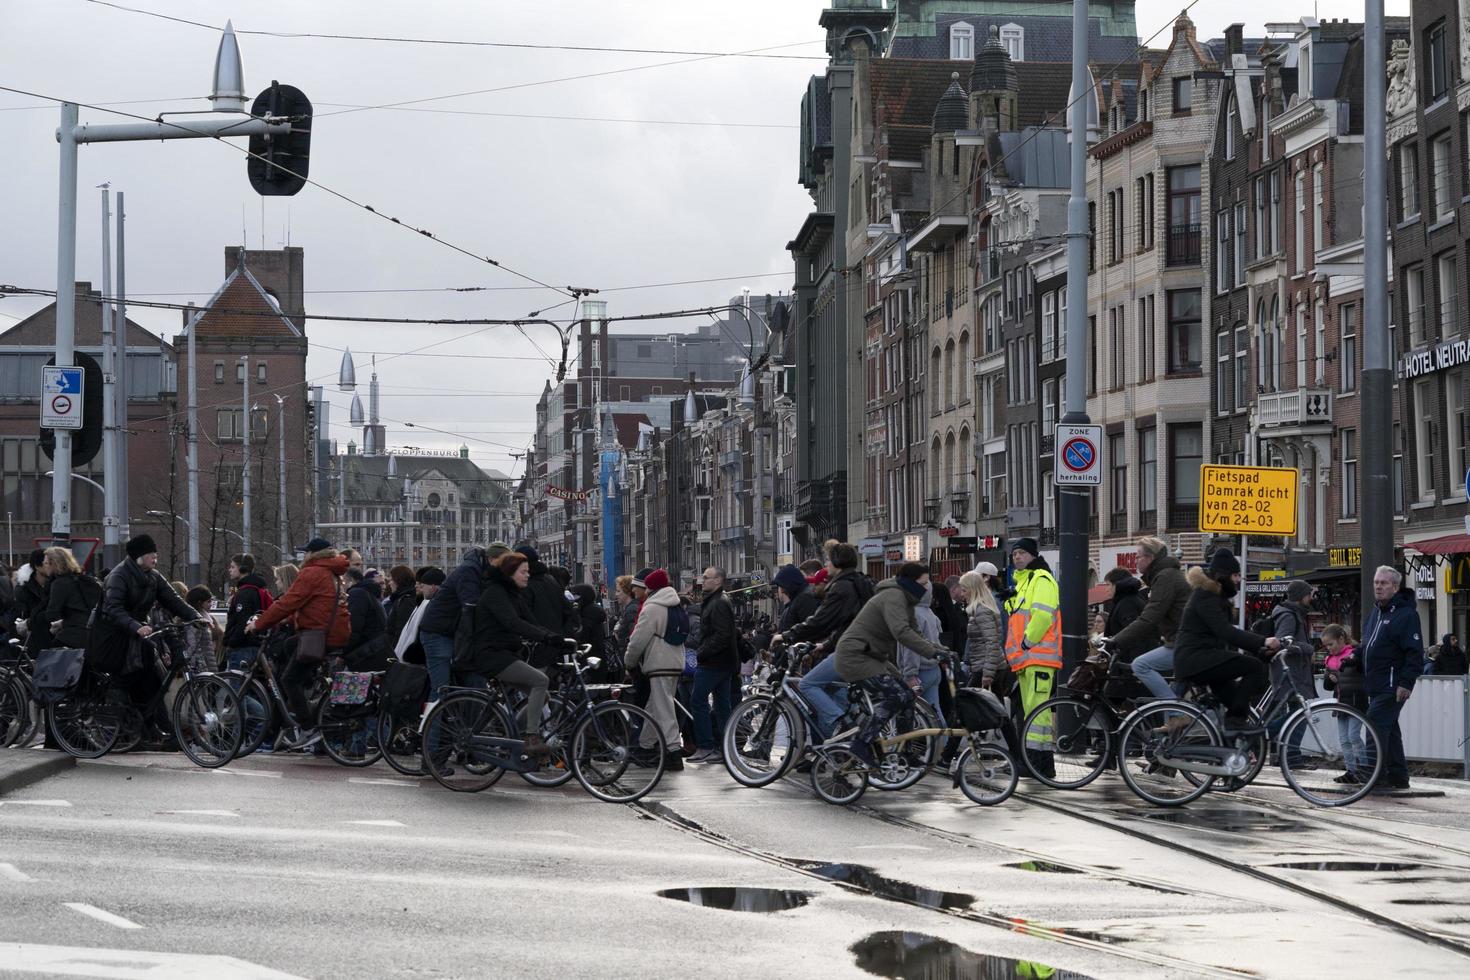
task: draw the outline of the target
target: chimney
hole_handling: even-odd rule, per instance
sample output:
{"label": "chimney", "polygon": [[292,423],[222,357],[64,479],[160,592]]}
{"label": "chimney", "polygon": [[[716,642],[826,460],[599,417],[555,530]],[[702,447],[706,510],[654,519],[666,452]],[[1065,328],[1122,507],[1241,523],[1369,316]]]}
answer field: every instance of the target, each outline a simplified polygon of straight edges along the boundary
{"label": "chimney", "polygon": [[1243,23],[1234,23],[1226,28],[1225,35],[1227,54],[1232,56],[1244,53],[1243,46]]}

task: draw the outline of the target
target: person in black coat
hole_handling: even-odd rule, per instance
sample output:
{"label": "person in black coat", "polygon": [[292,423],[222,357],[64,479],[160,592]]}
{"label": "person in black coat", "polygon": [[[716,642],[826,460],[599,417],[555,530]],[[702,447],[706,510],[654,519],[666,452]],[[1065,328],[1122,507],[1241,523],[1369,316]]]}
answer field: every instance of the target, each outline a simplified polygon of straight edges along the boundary
{"label": "person in black coat", "polygon": [[[521,544],[514,550],[527,559],[530,569],[526,595],[531,618],[539,625],[552,633],[559,639],[576,637],[579,627],[575,612],[566,597],[564,588],[548,567],[542,563],[535,548],[528,544]],[[531,662],[543,670],[557,661],[560,652],[553,647],[547,647],[537,651]]]}
{"label": "person in black coat", "polygon": [[24,621],[26,625],[26,650],[32,657],[50,643],[44,627],[39,633],[33,626],[45,623],[42,617],[47,603],[45,561],[44,549],[36,549],[31,554],[27,563],[17,571],[17,585],[14,592],[14,618]]}
{"label": "person in black coat", "polygon": [[254,555],[238,554],[232,557],[227,570],[228,577],[234,588],[227,607],[224,641],[225,661],[228,669],[242,669],[254,663],[262,637],[245,631],[247,623],[266,608],[266,598],[269,585],[264,577],[258,574]]}
{"label": "person in black coat", "polygon": [[773,636],[772,642],[820,642],[830,650],[855,618],[867,600],[873,596],[875,588],[868,576],[857,570],[858,556],[856,549],[843,542],[832,547],[829,561],[833,569],[817,611],[805,620]]}
{"label": "person in black coat", "polygon": [[[720,568],[710,567],[705,570],[703,577],[704,598],[700,610],[700,636],[696,652],[697,664],[692,695],[694,722],[698,751],[689,761],[695,763],[716,762],[724,757],[716,742],[717,735],[722,734],[734,706],[734,690],[740,670],[740,661],[736,646],[736,622],[733,606],[724,592],[725,574]],[[712,721],[710,703],[711,697],[714,703]]]}
{"label": "person in black coat", "polygon": [[1104,630],[1104,636],[1113,637],[1135,620],[1146,609],[1147,601],[1143,591],[1143,583],[1126,569],[1118,567],[1107,573],[1105,580],[1113,585],[1114,591],[1111,608],[1108,613]]}
{"label": "person in black coat", "polygon": [[797,566],[789,564],[780,569],[773,578],[774,583],[786,597],[786,602],[778,618],[777,633],[785,631],[804,621],[814,614],[820,605],[819,599],[805,577]]}
{"label": "person in black coat", "polygon": [[380,670],[386,668],[388,648],[386,615],[381,604],[381,592],[376,581],[365,577],[361,569],[350,566],[345,576],[348,586],[347,601],[351,624],[351,634],[343,653],[347,663],[353,670]]}
{"label": "person in black coat", "polygon": [[1239,653],[1235,648],[1243,648],[1254,653],[1266,649],[1274,652],[1280,648],[1280,640],[1239,629],[1233,619],[1234,606],[1231,601],[1238,591],[1241,575],[1239,562],[1228,548],[1215,550],[1207,571],[1198,567],[1191,568],[1186,576],[1192,591],[1184,609],[1174,651],[1174,670],[1178,678],[1208,684],[1227,710],[1225,719],[1227,727],[1243,728],[1249,725],[1249,710],[1268,688],[1267,667],[1259,658]]}
{"label": "person in black coat", "polygon": [[405,565],[396,565],[391,568],[388,575],[392,590],[387,602],[386,632],[390,646],[396,647],[399,640],[420,599],[416,578],[413,570]]}
{"label": "person in black coat", "polygon": [[571,587],[570,592],[577,597],[578,609],[579,629],[575,637],[579,645],[587,645],[591,647],[590,655],[605,660],[607,653],[607,614],[598,602],[595,590],[589,584],[578,584]]}
{"label": "person in black coat", "polygon": [[42,619],[46,625],[48,645],[77,649],[86,649],[91,618],[103,595],[102,585],[85,575],[69,549],[54,546],[46,551],[45,565],[48,577],[48,599]]}

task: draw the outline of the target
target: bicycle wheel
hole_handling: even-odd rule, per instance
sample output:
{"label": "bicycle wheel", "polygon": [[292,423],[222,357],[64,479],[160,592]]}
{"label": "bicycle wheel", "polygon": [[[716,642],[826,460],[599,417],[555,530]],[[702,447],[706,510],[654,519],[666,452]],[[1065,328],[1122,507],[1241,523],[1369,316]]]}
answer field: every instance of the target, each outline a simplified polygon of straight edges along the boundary
{"label": "bicycle wheel", "polygon": [[804,724],[795,709],[785,701],[778,702],[769,695],[757,695],[741,701],[732,714],[722,734],[723,762],[731,777],[744,786],[755,788],[766,786],[782,777],[801,755],[801,739],[798,733],[804,730]]}
{"label": "bicycle wheel", "polygon": [[[917,783],[938,760],[945,738],[938,736],[927,735],[907,740],[892,750],[879,755],[877,768],[868,775],[868,782],[871,787],[885,792],[905,789]],[[885,725],[881,735],[886,738],[893,738],[904,732],[941,727],[936,710],[924,701],[917,700],[910,711],[901,712]]]}
{"label": "bicycle wheel", "polygon": [[1015,791],[1019,776],[1015,759],[1005,748],[994,743],[981,742],[963,750],[956,762],[956,780],[965,796],[980,806],[992,806],[1005,802]]}
{"label": "bicycle wheel", "polygon": [[476,740],[483,738],[513,738],[514,722],[507,709],[488,694],[480,691],[459,691],[440,699],[425,719],[420,731],[423,747],[424,763],[429,773],[440,785],[457,792],[480,792],[497,782],[505,772]]}
{"label": "bicycle wheel", "polygon": [[[566,755],[568,739],[567,735],[574,719],[572,707],[560,696],[550,695],[547,700],[539,728],[545,733],[545,740],[552,753],[548,761],[535,771],[520,773],[521,777],[530,784],[543,787],[554,787],[563,785],[574,777]],[[532,729],[527,725],[524,705],[516,714],[520,732],[528,732]]]}
{"label": "bicycle wheel", "polygon": [[[1256,734],[1226,738],[1222,732],[1222,740],[1227,744],[1232,744],[1246,753],[1249,760],[1249,769],[1240,777],[1219,777],[1214,787],[1216,791],[1227,792],[1236,792],[1250,785],[1261,772],[1269,757],[1270,743],[1265,731]],[[1251,708],[1250,715],[1253,729],[1264,728],[1264,724],[1256,711]]]}
{"label": "bicycle wheel", "polygon": [[318,711],[317,724],[322,746],[327,755],[341,765],[357,768],[371,766],[381,759],[382,753],[377,738],[377,716],[367,705],[332,705],[328,699],[324,699]]}
{"label": "bicycle wheel", "polygon": [[29,702],[22,687],[14,678],[7,677],[0,681],[0,748],[9,747],[19,742],[29,723]]}
{"label": "bicycle wheel", "polygon": [[265,686],[257,679],[253,679],[240,690],[244,722],[243,735],[238,757],[248,756],[259,750],[267,735],[275,727],[275,709],[271,698]]}
{"label": "bicycle wheel", "polygon": [[[667,745],[652,716],[634,705],[610,701],[598,704],[585,714],[574,730],[568,748],[568,756],[572,770],[578,781],[592,796],[608,802],[630,803],[642,798],[655,787],[663,775]],[[639,748],[639,739],[645,725],[655,732],[655,745],[645,752]]]}
{"label": "bicycle wheel", "polygon": [[1027,745],[1034,729],[1049,728],[1049,738],[1054,742],[1053,759],[1054,773],[1037,772],[1031,753],[1023,753],[1023,762],[1029,774],[1044,785],[1061,790],[1075,790],[1086,786],[1100,776],[1110,763],[1113,751],[1113,732],[1117,723],[1111,711],[1098,702],[1074,697],[1059,697],[1042,702],[1025,717],[1020,734],[1020,744]]}
{"label": "bicycle wheel", "polygon": [[837,805],[846,805],[855,802],[863,795],[871,779],[866,769],[846,744],[817,747],[815,751],[810,777],[814,792],[825,801]]}
{"label": "bicycle wheel", "polygon": [[1213,724],[1201,710],[1186,702],[1158,701],[1137,710],[1125,721],[1118,737],[1119,771],[1128,787],[1142,799],[1158,806],[1180,806],[1199,798],[1212,788],[1214,777],[1183,773],[1158,761],[1162,753],[1192,747],[1221,746],[1221,740]]}
{"label": "bicycle wheel", "polygon": [[1277,744],[1283,776],[1297,794],[1314,805],[1325,807],[1345,806],[1355,802],[1371,791],[1382,771],[1383,757],[1379,736],[1364,712],[1340,702],[1324,702],[1309,705],[1293,714],[1283,726]]}
{"label": "bicycle wheel", "polygon": [[240,700],[233,687],[222,678],[212,675],[200,675],[186,682],[175,697],[171,718],[175,736],[183,752],[192,762],[204,768],[219,768],[237,756],[244,731],[244,713]]}
{"label": "bicycle wheel", "polygon": [[109,751],[115,753],[126,753],[134,750],[142,743],[144,723],[142,715],[132,704],[124,704],[119,707],[121,714],[121,725],[118,736],[113,746]]}
{"label": "bicycle wheel", "polygon": [[117,739],[123,725],[123,715],[118,706],[110,702],[101,694],[81,694],[73,692],[50,706],[46,713],[46,721],[54,739],[63,751],[77,758],[92,759],[99,758],[111,750]]}
{"label": "bicycle wheel", "polygon": [[426,776],[421,748],[422,743],[418,729],[419,717],[416,713],[396,718],[385,706],[377,718],[377,739],[385,762],[393,769],[401,774],[409,776]]}

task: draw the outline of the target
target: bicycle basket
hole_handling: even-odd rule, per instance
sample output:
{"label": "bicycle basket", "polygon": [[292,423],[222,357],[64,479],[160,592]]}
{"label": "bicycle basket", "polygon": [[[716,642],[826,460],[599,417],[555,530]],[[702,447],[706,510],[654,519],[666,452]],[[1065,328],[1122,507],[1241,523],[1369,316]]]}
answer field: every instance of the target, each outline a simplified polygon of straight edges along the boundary
{"label": "bicycle basket", "polygon": [[961,725],[970,732],[987,732],[1003,727],[1009,718],[1005,705],[995,694],[987,690],[974,688],[963,688],[956,691],[954,703]]}
{"label": "bicycle basket", "polygon": [[329,698],[331,705],[362,705],[367,702],[372,686],[373,674],[364,672],[342,671],[333,675]]}
{"label": "bicycle basket", "polygon": [[36,656],[33,675],[34,699],[41,704],[52,704],[62,699],[80,683],[84,667],[85,650],[74,648],[54,648],[40,651]]}
{"label": "bicycle basket", "polygon": [[1091,660],[1087,660],[1077,666],[1067,680],[1064,686],[1071,691],[1081,693],[1095,693],[1101,689],[1107,678],[1107,663]]}

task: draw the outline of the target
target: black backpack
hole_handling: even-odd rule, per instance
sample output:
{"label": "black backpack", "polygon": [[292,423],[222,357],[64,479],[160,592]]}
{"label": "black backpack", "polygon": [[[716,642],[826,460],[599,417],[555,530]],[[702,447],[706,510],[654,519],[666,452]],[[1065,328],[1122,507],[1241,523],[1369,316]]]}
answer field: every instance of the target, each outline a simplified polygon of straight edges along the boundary
{"label": "black backpack", "polygon": [[691,631],[691,622],[688,614],[681,604],[668,609],[666,628],[663,638],[665,642],[681,648],[685,646]]}

